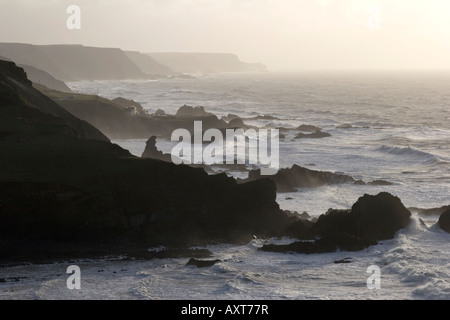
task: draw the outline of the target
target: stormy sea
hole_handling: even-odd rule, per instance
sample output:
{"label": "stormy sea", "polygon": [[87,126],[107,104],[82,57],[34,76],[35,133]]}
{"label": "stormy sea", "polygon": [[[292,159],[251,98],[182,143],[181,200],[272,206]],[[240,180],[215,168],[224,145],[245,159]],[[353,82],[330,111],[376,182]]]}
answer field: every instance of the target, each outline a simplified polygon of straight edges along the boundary
{"label": "stormy sea", "polygon": [[[362,73],[332,74],[260,73],[230,74],[197,75],[192,79],[180,79],[68,82],[74,92],[98,95],[110,99],[121,97],[139,102],[150,115],[160,109],[172,115],[183,105],[201,106],[220,117],[234,114],[245,120],[245,124],[269,128],[285,128],[285,134],[280,141],[280,168],[298,165],[314,170],[341,173],[362,181],[384,181],[370,185],[349,184],[327,185],[311,188],[296,188],[295,192],[278,192],[277,201],[282,209],[308,214],[311,219],[317,218],[329,209],[348,209],[364,194],[376,195],[381,192],[388,192],[398,197],[413,214],[411,223],[391,240],[383,241],[360,252],[339,252],[307,255],[266,252],[257,250],[267,243],[291,243],[289,238],[269,239],[256,238],[244,245],[217,244],[205,247],[213,253],[213,259],[221,260],[208,269],[186,265],[188,259],[158,259],[142,261],[113,256],[102,259],[87,259],[47,264],[24,264],[2,268],[1,298],[25,299],[206,299],[450,299],[450,235],[437,227],[438,215],[424,213],[424,209],[437,208],[450,204],[450,73]],[[82,270],[82,290],[70,291],[65,288],[67,266],[77,264]],[[139,157],[145,149],[147,139],[122,139],[112,141]],[[312,139],[296,139],[296,129],[301,125],[315,126],[328,133],[327,137]],[[368,290],[369,266],[379,266],[381,273],[379,290]],[[157,148],[169,154],[175,143],[159,138]],[[231,176],[245,179],[247,172],[232,170],[226,173]],[[155,252],[163,248],[148,248]]]}

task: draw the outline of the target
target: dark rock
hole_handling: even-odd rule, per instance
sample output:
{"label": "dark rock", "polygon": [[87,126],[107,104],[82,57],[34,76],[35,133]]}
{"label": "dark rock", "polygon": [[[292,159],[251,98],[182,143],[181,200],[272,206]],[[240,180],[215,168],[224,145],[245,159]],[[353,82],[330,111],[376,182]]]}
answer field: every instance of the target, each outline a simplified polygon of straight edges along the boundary
{"label": "dark rock", "polygon": [[450,209],[447,209],[440,217],[439,222],[439,226],[440,228],[448,233],[450,233]]}
{"label": "dark rock", "polygon": [[232,128],[240,128],[244,129],[247,128],[247,127],[242,119],[232,119],[228,124],[229,127]]}
{"label": "dark rock", "polygon": [[[327,172],[315,171],[295,165],[291,169],[279,169],[278,173],[269,178],[276,183],[278,192],[293,192],[297,191],[296,188],[312,188],[327,185],[348,183],[352,183],[356,180],[349,176]],[[253,181],[262,178],[260,170],[254,170],[249,173],[249,178],[241,181]]]}
{"label": "dark rock", "polygon": [[111,101],[114,103],[118,106],[123,110],[131,114],[132,115],[138,115],[143,116],[147,115],[142,105],[132,100],[128,100],[120,97],[113,100]]}
{"label": "dark rock", "polygon": [[336,127],[338,128],[336,129],[350,129],[354,128],[352,125],[348,124],[344,124]]}
{"label": "dark rock", "polygon": [[197,107],[193,107],[185,105],[184,105],[177,111],[176,116],[178,118],[199,118],[208,117],[213,115],[212,113],[206,112],[205,108],[201,106]]}
{"label": "dark rock", "polygon": [[296,130],[304,132],[308,132],[312,133],[321,132],[322,130],[323,129],[312,125],[307,125],[303,124],[296,128]]}
{"label": "dark rock", "polygon": [[267,252],[288,253],[316,254],[336,252],[337,250],[354,252],[363,250],[368,247],[376,244],[376,241],[368,240],[346,234],[338,234],[330,236],[324,237],[313,242],[309,241],[296,242],[286,245],[265,245],[259,250]]}
{"label": "dark rock", "polygon": [[154,114],[155,117],[166,117],[168,116],[164,110],[158,109]]}
{"label": "dark rock", "polygon": [[419,217],[419,221],[422,226],[428,228],[428,227],[424,220],[420,218]]}
{"label": "dark rock", "polygon": [[200,259],[209,258],[213,256],[212,252],[207,249],[201,249],[179,248],[164,248],[163,250],[153,251],[143,251],[138,253],[134,253],[132,256],[135,258],[143,260],[160,259],[169,259],[192,258]]}
{"label": "dark rock", "polygon": [[353,206],[351,212],[355,219],[358,235],[364,238],[380,240],[392,239],[398,231],[408,226],[410,222],[411,213],[404,206],[399,198],[385,192],[377,195],[378,196],[365,195],[358,200]]}
{"label": "dark rock", "polygon": [[366,185],[366,183],[362,180],[358,180],[353,183],[356,185]]}
{"label": "dark rock", "polygon": [[313,234],[311,230],[313,228],[314,224],[314,223],[309,221],[305,219],[301,219],[295,222],[294,222],[286,229],[285,234],[286,235],[290,237],[299,239],[303,240],[307,240],[312,239]]}
{"label": "dark rock", "polygon": [[205,268],[214,266],[217,262],[218,263],[222,261],[217,259],[215,260],[199,260],[192,258],[191,258],[186,265],[189,266],[195,266],[198,268]]}
{"label": "dark rock", "polygon": [[393,184],[393,183],[383,180],[375,180],[373,181],[368,183],[368,185],[377,186],[392,186]]}
{"label": "dark rock", "polygon": [[343,233],[352,235],[356,236],[358,235],[357,231],[355,217],[351,215],[350,210],[335,210],[331,209],[325,214],[320,216],[318,220],[313,227],[312,231],[315,236],[327,236],[332,234],[336,234]]}
{"label": "dark rock", "polygon": [[334,261],[334,264],[346,264],[353,263],[352,258],[345,258],[341,260]]}
{"label": "dark rock", "polygon": [[303,212],[300,216],[300,218],[305,219],[310,219],[311,217],[307,212]]}
{"label": "dark rock", "polygon": [[[273,244],[265,245],[259,250],[265,252],[286,253],[293,253],[312,254],[325,253],[326,251],[314,242],[297,242],[286,245],[275,245]],[[333,251],[328,251],[331,252]]]}
{"label": "dark rock", "polygon": [[171,155],[165,154],[157,149],[156,144],[156,137],[153,136],[147,141],[145,150],[144,151],[141,157],[144,158],[148,158],[155,159],[167,162],[171,162],[172,160]]}
{"label": "dark rock", "polygon": [[370,196],[366,195],[358,200],[351,210],[335,210],[331,209],[325,214],[319,217],[316,222],[305,220],[300,220],[292,223],[290,227],[286,229],[286,235],[304,240],[320,238],[313,242],[299,242],[285,246],[275,246],[271,245],[264,248],[264,251],[308,253],[318,253],[333,252],[337,250],[350,251],[359,251],[376,244],[378,240],[390,239],[401,229],[405,227],[409,224],[411,214],[403,205],[399,199],[387,193],[381,193],[376,196]]}
{"label": "dark rock", "polygon": [[300,133],[294,138],[297,139],[318,139],[322,138],[331,137],[331,134],[325,132],[319,131],[318,132],[310,133],[311,134]]}
{"label": "dark rock", "polygon": [[316,240],[316,244],[323,248],[325,252],[334,252],[337,250],[353,252],[360,251],[378,243],[377,241],[359,237],[354,235],[343,233],[337,233],[335,234],[327,235],[318,240]]}

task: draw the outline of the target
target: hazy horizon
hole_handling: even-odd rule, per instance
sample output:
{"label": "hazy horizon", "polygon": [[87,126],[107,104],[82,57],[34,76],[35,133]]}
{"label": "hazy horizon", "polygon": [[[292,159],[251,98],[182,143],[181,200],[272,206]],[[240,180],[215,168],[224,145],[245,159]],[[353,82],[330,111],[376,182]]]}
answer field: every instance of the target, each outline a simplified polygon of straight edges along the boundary
{"label": "hazy horizon", "polygon": [[[382,70],[450,69],[450,18],[450,2],[445,0],[417,1],[383,0],[180,0],[112,0],[108,1],[92,0],[24,0],[18,1],[0,0],[0,28],[7,31],[0,36],[0,42],[16,42],[36,44],[81,44],[86,46],[111,47],[143,52],[187,52],[236,53],[244,62],[259,62],[267,65],[271,71]],[[81,9],[81,30],[69,30],[66,26],[67,15],[66,10],[69,5],[78,5]],[[376,13],[379,8],[379,20]]]}

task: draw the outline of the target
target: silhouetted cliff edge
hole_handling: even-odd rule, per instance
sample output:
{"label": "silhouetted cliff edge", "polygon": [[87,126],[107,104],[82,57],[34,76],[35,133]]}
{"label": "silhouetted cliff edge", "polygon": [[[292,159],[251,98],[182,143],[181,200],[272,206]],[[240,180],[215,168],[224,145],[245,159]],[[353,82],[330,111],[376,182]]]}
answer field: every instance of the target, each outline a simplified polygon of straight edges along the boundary
{"label": "silhouetted cliff edge", "polygon": [[[241,185],[225,175],[210,176],[201,170],[150,159],[142,159],[131,156],[129,152],[111,143],[96,129],[71,115],[57,104],[33,88],[25,76],[23,69],[16,67],[14,63],[0,61],[0,189],[0,261],[20,252],[33,252],[34,244],[43,242],[57,244],[68,243],[117,244],[132,247],[144,247],[153,244],[172,244],[183,245],[222,241],[227,242],[247,241],[254,235],[268,236],[281,235],[286,227],[292,220],[283,213],[276,202],[276,186],[272,181],[265,179]],[[14,246],[4,245],[13,242]]]}

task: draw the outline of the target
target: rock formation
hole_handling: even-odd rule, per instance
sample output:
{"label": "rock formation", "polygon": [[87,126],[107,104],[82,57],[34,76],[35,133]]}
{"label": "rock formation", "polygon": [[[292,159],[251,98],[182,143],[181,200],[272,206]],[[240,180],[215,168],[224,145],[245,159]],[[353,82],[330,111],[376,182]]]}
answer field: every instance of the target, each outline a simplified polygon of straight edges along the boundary
{"label": "rock formation", "polygon": [[[316,171],[301,167],[297,165],[295,165],[288,169],[280,169],[276,175],[269,177],[276,183],[278,192],[295,192],[297,188],[311,188],[326,185],[349,183],[354,183],[355,181],[351,176],[344,175],[327,172]],[[242,181],[253,181],[262,178],[260,170],[254,170],[249,173],[249,178]]]}
{"label": "rock formation", "polygon": [[449,209],[444,212],[441,215],[438,223],[440,228],[445,231],[449,233],[450,233],[450,209]]}
{"label": "rock formation", "polygon": [[327,213],[319,217],[316,223],[309,222],[305,224],[304,220],[294,222],[287,230],[288,235],[302,240],[315,239],[319,238],[313,242],[297,242],[287,245],[265,245],[261,250],[265,251],[282,252],[294,252],[307,254],[333,252],[337,250],[350,251],[359,251],[376,244],[381,240],[392,239],[398,231],[408,226],[411,214],[403,205],[399,199],[387,193],[381,193],[376,196],[365,195],[358,200],[353,206],[351,210],[334,210],[330,209]]}

